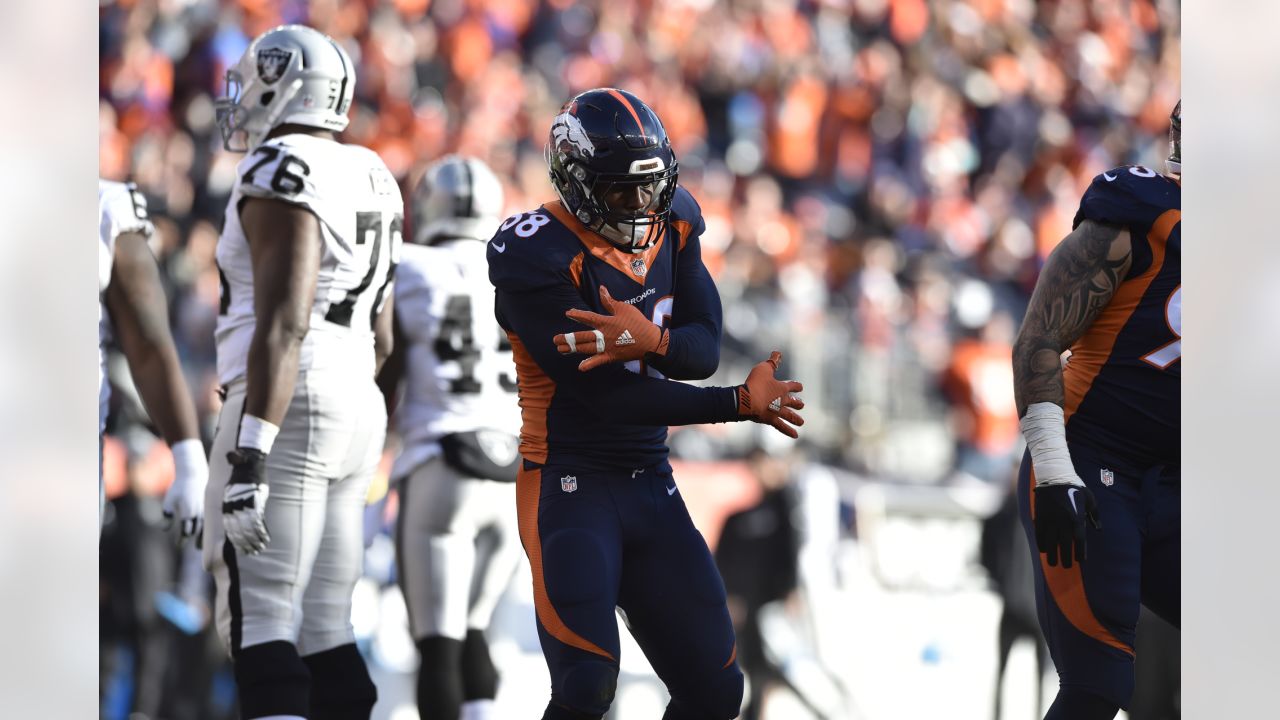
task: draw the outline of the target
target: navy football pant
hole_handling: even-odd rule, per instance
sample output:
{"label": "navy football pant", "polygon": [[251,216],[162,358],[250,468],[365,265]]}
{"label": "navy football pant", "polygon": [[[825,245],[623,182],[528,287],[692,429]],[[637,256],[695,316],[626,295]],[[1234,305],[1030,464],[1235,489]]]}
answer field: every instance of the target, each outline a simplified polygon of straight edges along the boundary
{"label": "navy football pant", "polygon": [[744,680],[737,664],[735,640],[722,581],[705,541],[693,524],[667,465],[634,471],[599,471],[525,463],[517,479],[520,536],[532,568],[537,625],[553,686],[547,717],[599,718],[610,708],[616,686],[620,649],[615,607],[622,608],[630,631],[673,697],[664,717],[669,720],[730,720],[739,714]]}
{"label": "navy football pant", "polygon": [[1073,443],[1069,448],[1077,473],[1096,497],[1101,531],[1087,527],[1087,560],[1068,569],[1050,566],[1035,545],[1033,510],[1034,475],[1029,453],[1022,459],[1018,493],[1020,515],[1033,557],[1039,622],[1059,673],[1061,694],[1081,693],[1101,698],[1116,707],[1127,707],[1134,688],[1134,644],[1140,604],[1180,627],[1180,471],[1178,467],[1155,467],[1135,472],[1120,462],[1110,462],[1089,450]]}

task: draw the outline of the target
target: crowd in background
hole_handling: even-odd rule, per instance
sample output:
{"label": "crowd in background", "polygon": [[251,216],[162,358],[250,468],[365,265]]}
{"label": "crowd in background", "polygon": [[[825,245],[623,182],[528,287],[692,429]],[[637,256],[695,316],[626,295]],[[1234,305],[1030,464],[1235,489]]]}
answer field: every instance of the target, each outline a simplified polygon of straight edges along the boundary
{"label": "crowd in background", "polygon": [[[239,156],[223,151],[212,103],[223,91],[223,74],[254,36],[280,23],[307,23],[342,42],[358,69],[351,123],[340,139],[377,150],[407,192],[428,163],[449,151],[485,159],[503,181],[510,213],[554,199],[542,153],[551,119],[572,94],[597,85],[625,87],[656,109],[673,141],[683,184],[700,202],[708,225],[701,246],[726,308],[722,368],[713,382],[727,384],[777,347],[785,352],[784,372],[806,382],[806,443],[825,461],[869,476],[937,482],[957,471],[1004,484],[1018,439],[1010,363],[1011,342],[1041,263],[1070,227],[1080,195],[1095,175],[1117,164],[1144,164],[1162,170],[1169,113],[1180,96],[1180,0],[133,0],[100,0],[100,175],[135,182],[146,197],[158,231],[153,244],[167,285],[175,337],[210,436],[217,406],[213,335],[220,289],[213,253]],[[112,421],[124,440],[108,449],[108,465],[156,455],[149,436]],[[672,446],[687,457],[715,458],[727,452],[721,442],[678,433]],[[114,475],[136,490],[152,482],[142,461]]]}

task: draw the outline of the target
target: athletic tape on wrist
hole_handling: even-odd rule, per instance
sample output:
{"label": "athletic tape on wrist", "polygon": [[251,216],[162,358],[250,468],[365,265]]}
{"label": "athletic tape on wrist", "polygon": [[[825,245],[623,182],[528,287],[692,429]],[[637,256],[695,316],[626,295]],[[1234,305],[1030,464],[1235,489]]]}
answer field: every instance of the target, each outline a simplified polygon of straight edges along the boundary
{"label": "athletic tape on wrist", "polygon": [[175,469],[175,482],[194,478],[207,478],[208,472],[208,465],[203,445],[199,439],[190,438],[178,442],[171,446]]}
{"label": "athletic tape on wrist", "polygon": [[269,454],[280,428],[274,424],[251,415],[245,414],[241,419],[236,447],[257,449],[265,454]]}
{"label": "athletic tape on wrist", "polygon": [[1062,406],[1049,402],[1041,402],[1030,405],[1020,424],[1032,458],[1037,488],[1058,485],[1071,485],[1084,488],[1084,484],[1076,474],[1066,442],[1064,413]]}

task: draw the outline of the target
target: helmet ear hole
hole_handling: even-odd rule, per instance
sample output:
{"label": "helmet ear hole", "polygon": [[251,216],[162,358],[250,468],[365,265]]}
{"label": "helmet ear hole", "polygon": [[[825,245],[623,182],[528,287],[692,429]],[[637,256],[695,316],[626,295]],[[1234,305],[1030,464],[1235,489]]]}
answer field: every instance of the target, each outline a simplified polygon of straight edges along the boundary
{"label": "helmet ear hole", "polygon": [[275,97],[275,91],[269,91],[262,94],[260,100],[260,104],[264,106],[269,105]]}

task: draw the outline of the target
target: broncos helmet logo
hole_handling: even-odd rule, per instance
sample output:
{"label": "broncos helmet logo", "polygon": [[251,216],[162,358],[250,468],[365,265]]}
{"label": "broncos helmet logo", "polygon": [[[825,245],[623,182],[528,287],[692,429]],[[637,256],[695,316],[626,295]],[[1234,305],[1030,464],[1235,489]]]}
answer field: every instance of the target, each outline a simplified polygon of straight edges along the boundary
{"label": "broncos helmet logo", "polygon": [[577,149],[582,156],[589,158],[594,156],[595,148],[588,136],[580,120],[568,112],[564,112],[556,117],[552,126],[552,139],[557,150],[563,152],[566,144]]}

